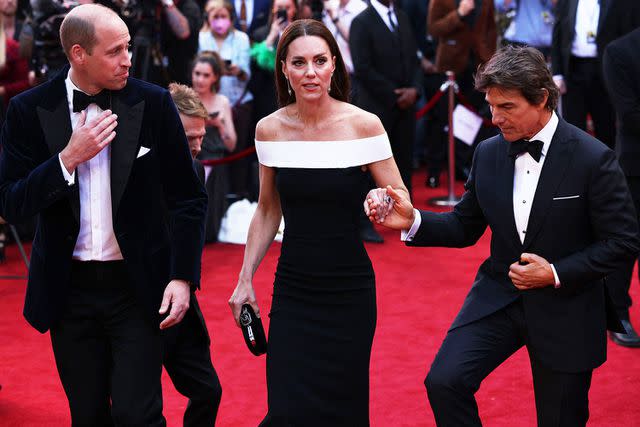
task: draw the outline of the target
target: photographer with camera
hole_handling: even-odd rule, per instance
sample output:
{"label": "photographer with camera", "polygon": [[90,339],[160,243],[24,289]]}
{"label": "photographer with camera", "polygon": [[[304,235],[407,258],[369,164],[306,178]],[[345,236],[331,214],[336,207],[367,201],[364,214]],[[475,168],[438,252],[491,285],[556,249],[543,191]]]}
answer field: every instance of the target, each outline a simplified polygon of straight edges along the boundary
{"label": "photographer with camera", "polygon": [[152,82],[165,87],[171,82],[186,84],[190,83],[190,65],[197,52],[198,46],[198,32],[202,24],[202,13],[195,0],[140,0],[132,12],[141,16],[129,23],[130,31],[135,34],[133,41],[132,73],[135,77]]}

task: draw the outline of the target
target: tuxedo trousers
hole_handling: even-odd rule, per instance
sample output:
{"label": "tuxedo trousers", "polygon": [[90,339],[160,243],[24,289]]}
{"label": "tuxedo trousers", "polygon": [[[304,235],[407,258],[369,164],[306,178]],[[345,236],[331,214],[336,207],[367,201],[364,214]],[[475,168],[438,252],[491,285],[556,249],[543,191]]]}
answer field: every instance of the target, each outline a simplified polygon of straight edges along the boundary
{"label": "tuxedo trousers", "polygon": [[132,426],[166,426],[162,413],[161,369],[162,365],[161,342],[159,326],[153,324],[135,299],[124,261],[97,262],[93,261],[82,262],[74,261],[72,265],[70,286],[64,315],[51,329],[51,341],[59,375],[69,402],[73,427]]}
{"label": "tuxedo trousers", "polygon": [[[428,396],[438,427],[453,427],[482,426],[474,396],[483,380],[505,360],[528,342],[524,313],[521,298],[513,303],[494,313],[476,321],[451,330],[447,334],[440,349],[437,354],[425,381]],[[545,366],[537,360],[528,348],[532,372],[538,422],[538,427],[572,427],[585,426],[589,416],[588,405],[588,394],[593,370],[577,373],[568,373],[555,371]]]}
{"label": "tuxedo trousers", "polygon": [[190,307],[180,323],[163,331],[163,364],[177,391],[189,399],[183,418],[183,427],[214,427],[222,393],[222,389],[216,372],[211,361],[210,348],[210,338],[196,296],[192,292],[190,300]]}

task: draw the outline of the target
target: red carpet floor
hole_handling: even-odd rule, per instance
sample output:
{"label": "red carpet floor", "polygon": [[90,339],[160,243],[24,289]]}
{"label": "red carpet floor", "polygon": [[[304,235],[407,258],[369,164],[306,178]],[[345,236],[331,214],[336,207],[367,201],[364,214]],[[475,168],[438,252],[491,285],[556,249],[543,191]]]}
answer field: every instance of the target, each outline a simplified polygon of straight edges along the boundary
{"label": "red carpet floor", "polygon": [[[424,378],[449,325],[460,307],[478,266],[488,253],[488,234],[475,246],[464,250],[433,248],[406,248],[399,241],[397,233],[382,230],[385,245],[367,245],[377,275],[378,320],[371,365],[371,420],[373,426],[435,426],[423,384]],[[0,421],[0,426],[70,426],[67,403],[56,372],[48,335],[42,335],[28,326],[21,314],[25,288],[25,280],[1,280],[0,285]],[[244,246],[214,244],[206,247],[203,260],[203,288],[199,297],[212,339],[212,357],[224,390],[217,426],[252,427],[257,425],[266,412],[265,357],[253,357],[244,346],[240,330],[236,328],[226,303],[235,285],[243,254]],[[608,362],[595,372],[590,395],[591,416],[589,425],[607,427],[640,426],[640,350],[626,349],[610,344]],[[482,419],[487,426],[535,426],[535,412],[531,376],[526,352],[522,349],[495,371],[483,384],[477,396]],[[280,246],[274,243],[256,275],[255,286],[263,314],[269,311],[272,281]],[[176,393],[165,375],[165,413],[170,427],[179,425],[187,401]],[[15,245],[10,246],[9,262],[0,266],[0,275],[24,273]],[[445,190],[424,190],[422,177],[415,176],[416,202],[419,207],[426,207],[425,201],[430,197],[444,195]],[[639,304],[632,308],[632,320],[640,328],[640,292],[635,278],[631,295]]]}

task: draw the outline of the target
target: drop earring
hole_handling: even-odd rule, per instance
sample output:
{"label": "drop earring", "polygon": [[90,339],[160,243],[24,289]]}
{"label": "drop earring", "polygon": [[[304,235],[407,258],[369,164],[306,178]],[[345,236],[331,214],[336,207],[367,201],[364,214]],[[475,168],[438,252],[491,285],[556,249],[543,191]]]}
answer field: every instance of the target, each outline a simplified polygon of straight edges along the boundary
{"label": "drop earring", "polygon": [[288,95],[291,96],[292,94],[292,89],[289,81],[287,77],[285,77],[287,83],[287,87]]}

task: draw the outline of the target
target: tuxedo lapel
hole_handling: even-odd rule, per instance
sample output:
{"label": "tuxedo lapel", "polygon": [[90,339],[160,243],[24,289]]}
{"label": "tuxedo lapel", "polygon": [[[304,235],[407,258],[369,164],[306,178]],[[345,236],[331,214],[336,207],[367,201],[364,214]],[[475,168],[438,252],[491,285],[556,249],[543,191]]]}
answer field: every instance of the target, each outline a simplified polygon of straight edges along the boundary
{"label": "tuxedo lapel", "polygon": [[131,171],[134,162],[137,154],[141,126],[145,102],[141,101],[133,106],[129,106],[121,100],[118,93],[114,91],[113,98],[113,111],[118,117],[118,125],[116,129],[116,136],[111,144],[111,188],[112,214],[115,219],[115,217]]}
{"label": "tuxedo lapel", "polygon": [[534,198],[527,228],[527,232],[523,246],[525,251],[531,243],[540,229],[550,209],[550,205],[557,188],[560,183],[564,178],[567,168],[570,163],[571,154],[574,146],[566,136],[564,131],[565,125],[561,119],[548,150],[538,183]]}
{"label": "tuxedo lapel", "polygon": [[[575,30],[576,19],[577,13],[578,1],[580,0],[569,0],[569,18],[568,27],[572,35]],[[571,40],[573,40],[573,37],[571,37]]]}
{"label": "tuxedo lapel", "polygon": [[[37,114],[39,118],[46,143],[52,156],[57,156],[68,144],[72,134],[72,130],[71,121],[65,85],[64,78],[56,77],[51,83],[51,92],[47,99],[56,101],[53,105],[37,106]],[[80,214],[80,210],[79,191],[73,191],[70,199],[71,209],[76,220],[79,224]],[[66,73],[62,73],[65,78]]]}

